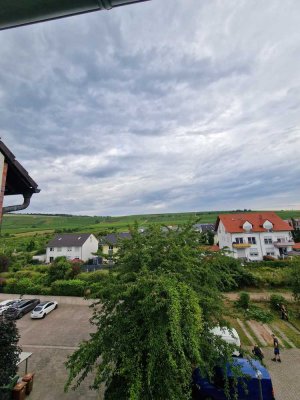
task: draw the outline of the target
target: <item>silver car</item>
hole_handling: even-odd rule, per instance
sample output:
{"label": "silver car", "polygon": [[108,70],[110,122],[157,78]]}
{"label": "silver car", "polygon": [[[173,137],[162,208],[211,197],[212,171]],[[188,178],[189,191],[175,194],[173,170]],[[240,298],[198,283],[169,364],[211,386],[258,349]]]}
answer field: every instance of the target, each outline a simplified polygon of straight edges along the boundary
{"label": "silver car", "polygon": [[16,305],[17,303],[21,301],[21,299],[9,299],[11,300],[7,300],[0,302],[0,315],[2,315],[4,311],[8,309],[8,308]]}

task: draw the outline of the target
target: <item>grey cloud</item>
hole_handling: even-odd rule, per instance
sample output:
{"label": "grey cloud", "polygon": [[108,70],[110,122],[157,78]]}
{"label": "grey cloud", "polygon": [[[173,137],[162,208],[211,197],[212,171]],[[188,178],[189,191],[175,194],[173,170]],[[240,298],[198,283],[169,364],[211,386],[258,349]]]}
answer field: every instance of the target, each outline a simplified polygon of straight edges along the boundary
{"label": "grey cloud", "polygon": [[281,207],[299,203],[299,188],[300,124],[298,109],[300,102],[299,59],[295,56],[299,51],[298,15],[300,6],[291,0],[286,8],[277,0],[270,5],[255,0],[250,6],[247,2],[200,2],[196,0],[166,0],[158,5],[153,1],[140,6],[123,8],[109,13],[99,13],[3,32],[0,37],[0,135],[44,190],[36,195],[29,212],[67,212],[114,215],[131,213],[184,211],[206,209],[267,207],[271,204]]}

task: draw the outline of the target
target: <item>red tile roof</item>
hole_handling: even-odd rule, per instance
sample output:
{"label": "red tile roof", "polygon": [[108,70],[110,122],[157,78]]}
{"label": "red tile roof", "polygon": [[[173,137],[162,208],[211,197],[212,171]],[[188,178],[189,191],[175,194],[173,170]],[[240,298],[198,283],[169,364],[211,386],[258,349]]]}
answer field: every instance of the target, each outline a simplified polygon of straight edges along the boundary
{"label": "red tile roof", "polygon": [[215,252],[220,250],[219,246],[217,245],[211,245],[210,247],[209,245],[209,250]]}
{"label": "red tile roof", "polygon": [[241,233],[246,231],[243,228],[243,224],[247,221],[252,224],[253,228],[250,232],[264,232],[268,231],[262,226],[266,220],[270,221],[273,225],[273,231],[290,231],[294,229],[286,222],[281,219],[276,213],[272,212],[261,212],[259,213],[251,213],[229,214],[222,214],[218,216],[217,222],[216,226],[218,227],[220,220],[225,227],[226,231],[230,233]]}

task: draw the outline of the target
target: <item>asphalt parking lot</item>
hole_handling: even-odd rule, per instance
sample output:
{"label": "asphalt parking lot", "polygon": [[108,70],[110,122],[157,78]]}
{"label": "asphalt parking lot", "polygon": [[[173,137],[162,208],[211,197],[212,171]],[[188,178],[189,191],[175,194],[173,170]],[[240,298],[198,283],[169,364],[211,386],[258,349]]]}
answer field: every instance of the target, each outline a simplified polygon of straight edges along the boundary
{"label": "asphalt parking lot", "polygon": [[[67,373],[64,364],[68,356],[73,353],[80,341],[89,339],[89,334],[93,329],[89,322],[91,311],[88,306],[80,305],[75,305],[59,304],[58,308],[46,316],[46,319],[35,320],[31,320],[30,313],[26,315],[21,319],[16,322],[21,336],[19,343],[23,351],[29,352],[33,353],[28,363],[28,372],[35,372],[34,385],[31,395],[27,397],[30,400],[69,400],[74,399],[97,400],[101,399],[103,395],[102,391],[99,393],[88,389],[92,378],[86,380],[77,390],[64,393],[64,387],[67,377]],[[20,375],[24,374],[25,367],[24,362],[20,367],[19,371]]]}
{"label": "asphalt parking lot", "polygon": [[[81,305],[59,304],[58,308],[41,320],[31,320],[29,313],[17,322],[20,334],[20,345],[24,351],[33,353],[29,361],[29,372],[35,372],[34,388],[27,400],[103,400],[103,389],[97,392],[90,390],[91,377],[84,382],[77,390],[64,393],[64,387],[67,377],[67,372],[64,365],[68,355],[72,354],[80,342],[88,339],[93,329],[89,322],[92,313],[88,305]],[[271,362],[272,354],[272,347],[264,348],[265,362],[270,372],[274,387],[276,400],[298,400],[300,391],[299,373],[300,369],[300,349],[288,349],[282,351],[282,364]],[[21,364],[19,374],[24,374],[25,365]]]}

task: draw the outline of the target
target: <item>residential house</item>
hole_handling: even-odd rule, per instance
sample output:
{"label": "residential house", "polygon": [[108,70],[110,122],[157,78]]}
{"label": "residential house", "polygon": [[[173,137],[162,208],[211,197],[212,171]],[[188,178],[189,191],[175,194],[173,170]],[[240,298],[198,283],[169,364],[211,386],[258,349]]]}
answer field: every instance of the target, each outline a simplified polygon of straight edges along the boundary
{"label": "residential house", "polygon": [[298,256],[299,258],[300,254],[300,243],[295,243],[292,248],[292,251],[289,251],[288,255],[291,257]]}
{"label": "residential house", "polygon": [[70,260],[79,259],[83,261],[87,261],[96,257],[93,253],[98,252],[98,240],[93,234],[87,233],[77,233],[75,234],[60,234],[56,235],[54,239],[50,240],[47,245],[46,252],[46,262],[51,263],[54,259],[58,257],[63,256]]}
{"label": "residential house", "polygon": [[[39,192],[38,186],[32,178],[28,174],[28,173],[16,159],[13,153],[8,149],[4,143],[0,140],[0,215],[0,225],[2,218],[2,214],[10,212],[13,212],[25,209],[29,206],[32,195]],[[14,196],[17,195],[23,195],[23,204],[3,207],[4,196]]]}
{"label": "residential house", "polygon": [[253,261],[262,260],[264,256],[271,256],[277,258],[281,258],[287,256],[288,252],[292,250],[294,243],[291,232],[293,229],[290,225],[273,212],[262,212],[260,213],[222,214],[218,216],[216,227],[220,249],[228,248],[231,255],[235,258],[247,259]]}
{"label": "residential house", "polygon": [[193,226],[195,230],[196,231],[203,234],[208,238],[210,234],[213,234],[213,241],[214,245],[217,245],[218,241],[218,238],[215,229],[215,224],[207,223],[199,224],[201,223],[193,225]]}
{"label": "residential house", "polygon": [[118,249],[118,244],[120,240],[129,239],[131,239],[131,234],[128,232],[121,232],[119,233],[112,233],[105,236],[100,240],[100,244],[102,247],[103,261],[106,262],[108,261],[117,253]]}
{"label": "residential house", "polygon": [[214,233],[215,231],[215,224],[207,223],[199,224],[201,223],[193,225],[193,226],[195,230],[201,233],[205,233],[209,231]]}

